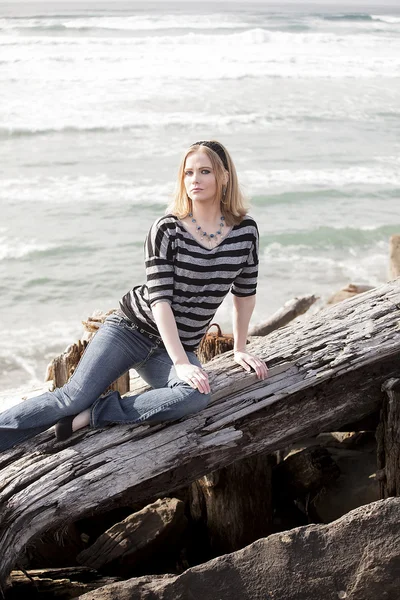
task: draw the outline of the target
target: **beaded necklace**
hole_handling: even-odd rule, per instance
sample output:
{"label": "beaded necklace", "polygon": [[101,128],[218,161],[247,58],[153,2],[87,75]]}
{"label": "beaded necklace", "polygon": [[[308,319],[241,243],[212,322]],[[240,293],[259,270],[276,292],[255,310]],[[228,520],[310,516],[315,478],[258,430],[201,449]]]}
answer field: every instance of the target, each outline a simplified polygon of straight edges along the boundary
{"label": "beaded necklace", "polygon": [[197,222],[197,220],[193,217],[193,213],[191,211],[188,215],[191,219],[192,223],[196,224],[196,231],[202,239],[207,239],[211,247],[213,241],[218,241],[218,235],[221,239],[224,235],[222,229],[225,225],[225,217],[221,215],[218,230],[214,233],[209,234],[205,231],[203,229]]}

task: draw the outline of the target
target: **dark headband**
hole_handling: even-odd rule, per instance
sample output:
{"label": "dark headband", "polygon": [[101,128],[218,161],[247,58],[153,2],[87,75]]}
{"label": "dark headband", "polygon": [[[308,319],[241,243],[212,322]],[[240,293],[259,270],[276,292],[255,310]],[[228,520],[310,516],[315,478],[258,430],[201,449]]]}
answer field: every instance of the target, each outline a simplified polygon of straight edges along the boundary
{"label": "dark headband", "polygon": [[212,141],[199,141],[195,143],[192,145],[206,146],[212,150],[218,155],[221,160],[223,164],[225,169],[228,171],[228,163],[225,152],[223,148],[218,142]]}

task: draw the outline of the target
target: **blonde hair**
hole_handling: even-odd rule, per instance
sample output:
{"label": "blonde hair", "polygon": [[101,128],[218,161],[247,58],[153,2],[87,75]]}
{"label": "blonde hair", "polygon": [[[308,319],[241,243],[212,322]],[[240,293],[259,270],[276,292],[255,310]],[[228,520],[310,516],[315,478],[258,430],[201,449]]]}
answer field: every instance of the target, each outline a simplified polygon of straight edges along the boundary
{"label": "blonde hair", "polygon": [[[179,168],[176,189],[170,205],[168,207],[167,212],[171,213],[180,219],[185,218],[189,213],[193,211],[192,201],[187,194],[184,182],[185,169],[186,161],[189,155],[200,151],[207,155],[210,160],[216,180],[217,192],[222,214],[225,218],[227,225],[231,226],[240,223],[247,213],[247,202],[239,186],[236,170],[233,162],[228,152],[223,145],[213,140],[205,142],[199,142],[191,145],[184,155]],[[225,185],[227,171],[228,173],[228,180]],[[209,146],[214,146],[215,150]]]}

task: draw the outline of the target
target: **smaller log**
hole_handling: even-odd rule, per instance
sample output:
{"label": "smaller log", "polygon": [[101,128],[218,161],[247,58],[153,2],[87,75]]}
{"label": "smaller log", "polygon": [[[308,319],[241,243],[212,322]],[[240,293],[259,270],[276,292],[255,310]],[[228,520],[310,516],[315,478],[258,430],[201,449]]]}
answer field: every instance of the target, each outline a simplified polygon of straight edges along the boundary
{"label": "smaller log", "polygon": [[249,336],[264,336],[279,328],[284,326],[294,319],[308,311],[311,306],[315,303],[318,297],[314,295],[306,295],[308,296],[297,297],[287,302],[267,320],[252,327],[249,331]]}
{"label": "smaller log", "polygon": [[116,560],[126,562],[129,558],[129,564],[133,565],[137,562],[142,561],[143,554],[150,554],[156,551],[158,545],[162,545],[168,539],[175,541],[180,538],[187,525],[187,520],[184,514],[184,502],[173,498],[160,499],[128,517],[122,521],[114,525],[103,534],[88,548],[82,551],[77,557],[77,561],[81,564],[91,568],[98,569]]}
{"label": "smaller log", "polygon": [[335,304],[359,294],[374,289],[374,286],[367,285],[363,284],[353,284],[351,283],[345,287],[334,294],[328,299],[327,304],[330,305]]}
{"label": "smaller log", "polygon": [[272,483],[273,491],[274,523],[274,531],[280,531],[304,525],[311,522],[321,522],[314,509],[313,502],[324,487],[339,477],[340,471],[327,449],[317,445],[301,450],[290,455],[273,469]]}
{"label": "smaller log", "polygon": [[78,342],[70,345],[66,349],[62,354],[52,360],[48,367],[46,377],[46,381],[53,379],[54,387],[58,388],[63,386],[69,379],[72,375],[84,351],[88,344],[88,342],[79,340]]}
{"label": "smaller log", "polygon": [[389,280],[394,279],[400,276],[400,234],[390,236],[389,245],[389,254],[390,258],[389,271]]}
{"label": "smaller log", "polygon": [[340,471],[327,449],[320,446],[314,446],[292,454],[274,468],[274,487],[284,490],[294,496],[294,497],[312,492],[316,492],[333,480],[339,477]]}
{"label": "smaller log", "polygon": [[382,389],[388,394],[383,401],[381,412],[381,420],[377,430],[377,461],[378,471],[377,475],[380,485],[380,494],[382,499],[394,496],[400,496],[400,379],[392,378],[383,384]]}
{"label": "smaller log", "polygon": [[16,570],[11,572],[9,579],[10,587],[7,591],[5,596],[6,600],[19,600],[22,598],[34,598],[38,597],[59,598],[76,598],[86,593],[116,582],[121,579],[117,577],[101,577],[96,571],[83,567],[69,567],[71,568],[49,569],[39,569],[24,571]]}

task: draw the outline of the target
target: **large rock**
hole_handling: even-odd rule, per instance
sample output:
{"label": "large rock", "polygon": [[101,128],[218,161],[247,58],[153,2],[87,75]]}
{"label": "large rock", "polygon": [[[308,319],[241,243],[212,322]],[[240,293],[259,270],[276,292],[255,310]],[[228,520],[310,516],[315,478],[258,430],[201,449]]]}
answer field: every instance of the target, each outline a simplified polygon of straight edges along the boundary
{"label": "large rock", "polygon": [[81,596],[82,600],[187,600],[191,599],[212,600],[370,600],[398,600],[400,585],[400,498],[390,498],[361,507],[328,525],[310,525],[261,539],[240,551],[219,557],[202,565],[190,569],[179,576],[167,576],[155,578],[143,577],[109,585]]}
{"label": "large rock", "polygon": [[335,293],[328,299],[327,304],[335,304],[359,294],[373,289],[373,286],[366,285],[360,284],[354,284],[350,283],[344,288]]}

